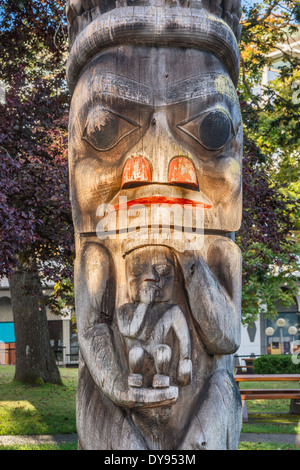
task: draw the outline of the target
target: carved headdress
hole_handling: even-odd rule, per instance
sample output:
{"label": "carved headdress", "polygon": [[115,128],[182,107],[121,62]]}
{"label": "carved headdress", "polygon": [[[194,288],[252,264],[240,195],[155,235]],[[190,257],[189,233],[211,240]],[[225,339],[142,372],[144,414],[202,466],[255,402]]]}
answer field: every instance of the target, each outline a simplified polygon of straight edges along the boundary
{"label": "carved headdress", "polygon": [[195,48],[212,53],[222,61],[231,77],[234,84],[237,85],[239,72],[239,56],[238,43],[241,29],[240,20],[242,12],[239,0],[90,0],[68,0],[66,10],[69,28],[70,53],[67,68],[67,77],[70,90],[73,91],[84,67],[92,58],[108,47],[124,45],[174,47]]}

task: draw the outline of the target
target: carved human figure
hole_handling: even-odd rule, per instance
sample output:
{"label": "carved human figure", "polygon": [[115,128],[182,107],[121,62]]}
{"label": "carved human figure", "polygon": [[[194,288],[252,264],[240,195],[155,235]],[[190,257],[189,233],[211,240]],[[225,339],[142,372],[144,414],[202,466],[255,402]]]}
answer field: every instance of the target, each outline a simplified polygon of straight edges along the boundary
{"label": "carved human figure", "polygon": [[[80,359],[77,404],[77,428],[80,449],[237,449],[241,425],[241,400],[233,375],[233,355],[239,347],[241,302],[241,254],[234,241],[234,232],[240,229],[242,208],[242,181],[241,174],[243,139],[241,114],[236,92],[239,67],[238,37],[239,39],[240,0],[180,2],[126,0],[121,2],[113,0],[68,0],[68,12],[70,47],[67,75],[72,97],[69,132],[69,159],[71,198],[76,242],[75,293]],[[187,245],[184,233],[195,229],[194,217],[184,217],[196,208],[202,210],[203,217],[198,246]],[[164,209],[158,230],[168,225],[167,236],[149,236],[149,230],[163,203]],[[99,226],[104,226],[107,212],[116,224],[100,236]],[[134,211],[143,206],[143,215],[138,226],[132,223]],[[164,217],[169,208],[183,219],[174,216],[167,225]]]}
{"label": "carved human figure", "polygon": [[168,373],[170,366],[172,351],[166,343],[169,334],[172,329],[177,338],[179,349],[179,362],[177,372],[177,382],[181,385],[186,385],[190,383],[192,374],[191,351],[190,337],[187,322],[181,308],[177,305],[172,304],[175,272],[175,263],[171,250],[166,247],[151,246],[147,249],[143,248],[131,252],[126,258],[126,269],[131,303],[121,306],[117,315],[117,322],[120,333],[124,336],[129,356],[129,368],[131,373],[129,377],[129,385],[138,387],[142,386],[143,380],[142,371],[145,351],[151,355],[155,360],[156,372],[153,381],[153,388],[164,388],[170,385]]}
{"label": "carved human figure", "polygon": [[[152,379],[156,371],[152,363],[146,363],[146,381],[141,388],[128,386],[129,368],[127,350],[124,349],[124,337],[120,331],[118,313],[121,306],[128,305],[132,299],[128,297],[128,276],[126,272],[126,258],[114,256],[98,241],[85,243],[79,253],[76,274],[76,295],[78,334],[82,361],[79,374],[78,405],[77,415],[79,440],[83,448],[144,449],[163,449],[236,448],[239,435],[240,405],[236,384],[228,371],[231,367],[230,354],[235,352],[239,343],[240,274],[241,262],[239,250],[231,240],[221,237],[211,236],[208,249],[198,253],[178,253],[171,255],[169,250],[164,247],[141,248],[140,253],[146,264],[166,265],[166,255],[175,267],[172,298],[175,305],[180,307],[189,328],[193,374],[191,382],[176,389],[179,354],[171,361],[168,372],[172,386],[166,388],[152,388]],[[165,284],[164,301],[170,295],[172,282],[167,278]],[[175,354],[178,341],[170,336],[167,344]],[[166,312],[165,302],[157,303],[157,313]],[[125,278],[126,295],[120,288],[124,282]],[[154,248],[158,248],[154,256],[149,256]],[[121,420],[123,424],[122,433],[118,428]],[[120,308],[114,301],[119,296]],[[132,261],[138,261],[133,251]],[[155,320],[153,330],[159,324]],[[175,329],[179,326],[174,318]],[[127,268],[131,267],[130,263],[127,259]],[[128,302],[122,301],[124,295]],[[133,292],[139,293],[134,286]],[[119,294],[115,293],[119,285]],[[122,409],[128,410],[124,415]],[[116,260],[119,264],[116,271]]]}

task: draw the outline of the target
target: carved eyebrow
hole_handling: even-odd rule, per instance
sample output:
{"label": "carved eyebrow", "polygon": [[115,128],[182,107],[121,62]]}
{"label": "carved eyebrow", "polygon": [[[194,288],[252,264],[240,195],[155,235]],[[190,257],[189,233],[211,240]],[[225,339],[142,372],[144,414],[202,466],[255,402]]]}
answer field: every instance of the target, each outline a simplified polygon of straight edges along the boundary
{"label": "carved eyebrow", "polygon": [[119,75],[112,73],[107,72],[102,74],[96,75],[93,79],[92,87],[97,90],[97,94],[110,95],[117,97],[144,104],[149,105],[153,103],[153,93],[152,89],[148,86],[132,79]]}
{"label": "carved eyebrow", "polygon": [[167,101],[172,103],[198,98],[202,96],[207,96],[222,93],[222,95],[226,95],[230,98],[238,105],[238,100],[235,88],[232,82],[228,76],[218,73],[205,73],[207,74],[200,75],[182,80],[175,83],[168,88]]}
{"label": "carved eyebrow", "polygon": [[159,262],[155,264],[154,265],[155,269],[157,267],[168,267],[172,266],[173,267],[175,266],[173,261],[170,259],[168,258],[164,261],[166,262]]}
{"label": "carved eyebrow", "polygon": [[226,95],[238,105],[238,98],[234,86],[229,77],[218,73],[208,73],[185,79],[166,86],[165,90],[154,88],[127,77],[107,72],[100,75],[96,75],[93,80],[93,87],[97,90],[97,94],[108,95],[146,105],[156,105],[156,106],[173,104],[198,98],[222,93],[222,95]]}

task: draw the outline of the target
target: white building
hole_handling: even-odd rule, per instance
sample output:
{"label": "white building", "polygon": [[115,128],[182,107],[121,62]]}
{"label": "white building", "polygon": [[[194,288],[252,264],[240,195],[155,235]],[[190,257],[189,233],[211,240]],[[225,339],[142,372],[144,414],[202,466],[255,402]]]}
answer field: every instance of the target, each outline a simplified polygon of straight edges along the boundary
{"label": "white building", "polygon": [[[78,357],[78,352],[77,335],[74,333],[70,316],[61,316],[53,315],[47,308],[47,315],[49,330],[50,342],[58,363],[63,364],[68,364],[77,363]],[[14,352],[15,346],[15,340],[13,316],[11,304],[11,296],[7,279],[4,279],[0,284],[0,364],[15,363],[15,357]],[[47,296],[47,289],[43,292]]]}
{"label": "white building", "polygon": [[[253,325],[242,328],[242,334],[241,345],[237,353],[238,356],[246,356],[246,357],[269,354],[277,354],[290,352],[290,346],[292,341],[300,341],[300,287],[299,288],[299,295],[295,297],[293,305],[288,308],[284,308],[277,304],[278,318],[272,321],[266,319],[262,314]],[[295,57],[300,57],[300,34],[293,37],[287,37],[286,43],[278,45],[278,48],[268,55],[273,59],[272,67],[265,67],[262,79],[262,86],[253,90],[256,95],[261,95],[264,86],[279,76],[280,72],[280,67],[284,66],[284,53],[288,54]],[[276,323],[279,318],[285,319],[285,326],[280,330]],[[292,336],[288,331],[293,325],[297,330],[297,334]],[[268,337],[266,334],[266,328],[273,328],[274,334]],[[295,93],[297,85],[300,90],[300,81],[290,93]],[[242,358],[240,358],[240,365],[244,365]],[[300,273],[297,273],[299,281],[300,285]],[[300,97],[300,93],[296,95]]]}

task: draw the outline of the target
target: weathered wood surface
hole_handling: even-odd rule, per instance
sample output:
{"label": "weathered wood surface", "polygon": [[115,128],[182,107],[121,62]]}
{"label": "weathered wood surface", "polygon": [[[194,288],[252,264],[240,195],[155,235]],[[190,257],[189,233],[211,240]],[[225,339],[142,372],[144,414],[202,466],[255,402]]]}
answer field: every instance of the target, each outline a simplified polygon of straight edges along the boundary
{"label": "weathered wood surface", "polygon": [[81,355],[77,404],[77,420],[80,449],[237,449],[241,425],[241,398],[233,376],[232,357],[240,343],[241,256],[231,234],[240,228],[242,201],[242,122],[235,87],[238,71],[238,48],[240,2],[233,0],[228,2],[198,1],[191,6],[165,3],[144,5],[140,2],[91,2],[70,1],[68,5],[70,32],[69,84],[73,94],[70,118],[69,157],[72,207],[76,239],[75,293],[79,343]]}

